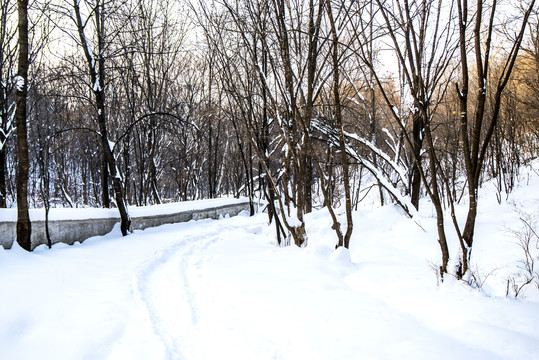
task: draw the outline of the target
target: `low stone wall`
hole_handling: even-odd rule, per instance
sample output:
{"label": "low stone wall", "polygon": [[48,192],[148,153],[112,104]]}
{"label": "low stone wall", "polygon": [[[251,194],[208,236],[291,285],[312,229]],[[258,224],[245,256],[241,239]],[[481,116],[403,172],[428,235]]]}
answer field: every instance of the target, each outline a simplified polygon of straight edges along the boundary
{"label": "low stone wall", "polygon": [[[82,242],[91,237],[104,235],[110,232],[119,221],[119,217],[113,217],[111,218],[101,218],[78,220],[55,220],[49,221],[49,232],[52,244],[59,243],[65,243],[71,245],[76,242]],[[193,210],[182,211],[174,213],[148,216],[132,217],[132,230],[140,230],[165,224],[169,224],[204,219],[217,219],[222,216],[235,216],[245,210],[249,211],[249,201],[219,206]],[[6,249],[10,249],[16,237],[16,222],[12,221],[2,221],[0,218],[0,245]],[[45,225],[45,221],[33,221],[31,239],[32,249],[42,244],[46,244]]]}

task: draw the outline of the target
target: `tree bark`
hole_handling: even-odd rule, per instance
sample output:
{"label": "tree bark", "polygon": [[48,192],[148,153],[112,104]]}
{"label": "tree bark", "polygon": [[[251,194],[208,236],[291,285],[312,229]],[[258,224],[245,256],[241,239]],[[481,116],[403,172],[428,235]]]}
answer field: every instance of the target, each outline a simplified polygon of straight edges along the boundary
{"label": "tree bark", "polygon": [[102,149],[101,164],[101,186],[102,194],[101,192],[102,202],[102,206],[105,208],[110,208],[111,204],[110,205],[109,186],[109,175],[107,159],[104,149]]}
{"label": "tree bark", "polygon": [[28,208],[28,181],[29,163],[26,115],[27,117],[26,102],[27,95],[28,57],[28,0],[19,0],[18,5],[19,29],[19,57],[17,81],[16,105],[17,143],[18,166],[17,171],[17,213],[18,213],[16,234],[18,244],[27,251],[31,251],[31,226]]}
{"label": "tree bark", "polygon": [[[308,47],[307,72],[307,91],[304,120],[305,124],[305,130],[310,133],[311,127],[311,121],[313,117],[315,90],[315,82],[318,59],[319,45],[319,38],[320,26],[323,15],[323,11],[324,5],[323,1],[319,1],[317,15],[315,21],[315,8],[313,0],[310,0],[309,5]],[[313,162],[313,157],[316,155],[312,153],[313,148],[304,152],[301,160],[303,164],[304,172],[304,190],[305,213],[312,212],[313,199],[312,197],[313,173],[314,169]]]}
{"label": "tree bark", "polygon": [[412,143],[413,159],[418,159],[418,161],[413,161],[412,171],[411,178],[411,203],[418,211],[419,207],[419,203],[421,184],[421,178],[420,171],[419,167],[421,162],[421,151],[423,146],[423,142],[422,135],[424,127],[422,119],[419,112],[415,112],[413,116]]}

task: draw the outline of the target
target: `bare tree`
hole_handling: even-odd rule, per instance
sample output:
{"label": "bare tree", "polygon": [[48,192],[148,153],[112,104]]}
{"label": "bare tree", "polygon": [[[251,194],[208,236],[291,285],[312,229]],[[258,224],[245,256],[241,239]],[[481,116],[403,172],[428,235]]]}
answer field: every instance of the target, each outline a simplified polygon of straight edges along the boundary
{"label": "bare tree", "polygon": [[330,25],[332,40],[332,54],[333,76],[333,94],[335,111],[334,112],[334,117],[339,139],[339,150],[341,158],[341,163],[343,170],[343,182],[345,194],[345,205],[347,225],[345,236],[339,235],[339,242],[338,246],[343,246],[348,249],[353,228],[352,211],[348,161],[343,126],[343,120],[340,96],[341,87],[340,76],[340,59],[339,48],[340,42],[337,28],[331,4],[331,0],[326,0],[326,7]]}
{"label": "bare tree", "polygon": [[16,8],[9,0],[4,0],[0,2],[0,208],[5,208],[7,204],[6,179],[7,175],[6,162],[7,142],[11,136],[15,132],[14,113],[13,109],[14,101],[13,96],[14,88],[12,78],[13,69],[15,65],[17,45],[16,42],[17,28],[11,24],[15,23],[12,18],[15,13]]}
{"label": "bare tree", "polygon": [[[88,75],[90,79],[91,90],[94,96],[95,105],[97,116],[98,130],[107,170],[110,174],[115,196],[115,200],[121,217],[121,232],[125,236],[129,230],[131,221],[125,204],[124,191],[121,176],[118,170],[114,153],[115,148],[115,144],[110,141],[107,117],[105,104],[106,102],[105,83],[106,71],[105,67],[106,53],[106,32],[105,20],[107,17],[104,0],[97,0],[95,4],[85,3],[89,8],[88,14],[84,16],[81,10],[81,4],[78,0],[74,0],[71,8],[73,11],[72,19],[75,23],[79,39],[78,44],[81,48],[87,63]],[[90,41],[86,34],[91,24],[94,25],[92,29],[96,38],[96,47],[94,51]],[[103,179],[103,183],[106,185],[108,179]]]}
{"label": "bare tree", "polygon": [[[452,7],[439,1],[404,1],[376,0],[380,14],[384,21],[385,27],[398,63],[412,103],[412,130],[409,134],[402,114],[392,102],[384,87],[379,74],[365,51],[361,50],[361,58],[371,69],[394,119],[401,130],[411,151],[413,161],[412,190],[412,204],[417,208],[419,197],[419,179],[420,177],[436,210],[438,234],[438,240],[442,254],[442,264],[440,268],[442,275],[447,272],[449,256],[444,223],[444,215],[442,199],[442,182],[438,177],[444,177],[437,157],[433,132],[433,116],[446,92],[448,84],[445,80],[451,64],[451,55],[456,49],[452,42]],[[423,141],[426,141],[430,178],[428,178],[422,164]],[[448,18],[442,19],[443,13]]]}
{"label": "bare tree", "polygon": [[[331,182],[322,164],[325,155],[316,145],[314,139],[315,125],[322,116],[319,103],[321,94],[328,91],[333,94],[329,106],[334,115],[329,116],[333,128],[342,130],[342,115],[338,109],[340,105],[340,63],[342,59],[338,38],[334,39],[336,46],[331,48],[322,26],[327,13],[326,1],[312,1],[299,2],[292,6],[286,1],[267,2],[254,1],[244,2],[224,1],[225,17],[219,17],[201,3],[200,16],[210,20],[204,30],[217,52],[224,67],[221,73],[229,100],[235,107],[230,112],[238,130],[236,119],[242,119],[243,126],[260,163],[259,176],[268,187],[264,192],[269,204],[269,218],[275,215],[278,243],[285,228],[298,247],[306,244],[304,215],[311,209],[312,174],[316,171],[324,199],[323,205],[327,207],[333,219],[333,226],[338,238],[338,245],[348,246],[353,226],[351,216],[351,196],[345,196],[347,204],[347,230],[344,235],[333,207],[330,190]],[[340,159],[346,191],[350,195],[348,171],[348,153],[342,150]],[[331,49],[336,51],[336,62],[330,62],[334,58]],[[334,84],[329,86],[328,80],[333,76]],[[228,33],[222,32],[223,28],[232,30]],[[236,50],[227,51],[231,46]]]}
{"label": "bare tree", "polygon": [[16,78],[16,88],[17,86],[16,101],[17,149],[18,160],[17,177],[17,241],[20,246],[27,251],[31,251],[31,226],[28,208],[28,180],[29,164],[27,130],[27,111],[26,107],[28,79],[29,51],[28,32],[28,0],[20,0],[18,4],[19,28],[19,55],[18,70]]}
{"label": "bare tree", "polygon": [[[477,0],[474,7],[469,6],[467,0],[457,0],[460,56],[461,60],[461,78],[457,87],[460,109],[460,128],[462,143],[462,153],[465,165],[469,200],[469,206],[466,222],[461,234],[459,227],[455,224],[459,237],[462,253],[456,274],[461,277],[465,275],[469,267],[474,235],[478,201],[478,191],[486,153],[497,125],[501,106],[502,94],[510,78],[525,33],[528,20],[535,5],[535,0],[527,1],[525,5],[525,12],[519,25],[517,24],[518,33],[510,44],[510,48],[503,66],[503,70],[494,79],[490,78],[492,46],[492,42],[496,24],[498,1]],[[475,59],[475,69],[471,69],[469,63],[470,48],[468,38],[470,26],[473,26],[473,43],[471,56]],[[475,80],[475,89],[476,93],[474,106],[470,102],[468,98],[470,90],[470,77]],[[487,112],[487,98],[490,91],[494,93],[494,98],[491,105],[492,109],[490,116]],[[483,18],[485,11],[489,11],[488,22],[485,26]],[[490,81],[496,85],[487,86]]]}

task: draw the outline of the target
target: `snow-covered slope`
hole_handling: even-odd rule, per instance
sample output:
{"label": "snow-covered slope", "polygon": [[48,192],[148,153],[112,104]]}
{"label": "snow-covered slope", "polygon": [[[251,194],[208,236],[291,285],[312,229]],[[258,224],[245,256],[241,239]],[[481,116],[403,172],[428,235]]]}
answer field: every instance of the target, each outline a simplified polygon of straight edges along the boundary
{"label": "snow-covered slope", "polygon": [[[520,250],[511,231],[519,228],[522,211],[536,214],[539,207],[539,177],[532,171],[504,204],[498,205],[488,186],[482,194],[473,259],[478,274],[490,274],[482,289],[474,289],[449,277],[439,286],[432,266],[440,259],[433,215],[428,203],[422,204],[422,213],[410,221],[392,206],[362,208],[354,214],[355,227],[350,251],[334,250],[335,237],[326,210],[318,211],[306,217],[310,244],[304,250],[295,247],[277,248],[273,242],[273,226],[268,226],[266,214],[185,223],[138,231],[124,238],[109,234],[74,246],[57,245],[51,250],[41,247],[29,254],[15,246],[12,250],[0,250],[0,359],[382,359],[539,359],[539,304],[536,287],[529,287],[523,299],[505,298],[506,278],[517,271]],[[452,238],[453,256],[457,245]]]}

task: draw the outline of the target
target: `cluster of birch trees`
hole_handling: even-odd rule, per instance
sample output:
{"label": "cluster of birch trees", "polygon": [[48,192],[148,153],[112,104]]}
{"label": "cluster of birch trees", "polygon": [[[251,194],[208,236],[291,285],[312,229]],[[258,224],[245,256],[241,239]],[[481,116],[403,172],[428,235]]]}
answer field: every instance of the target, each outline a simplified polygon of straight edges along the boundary
{"label": "cluster of birch trees", "polygon": [[[0,206],[19,207],[19,221],[24,222],[25,198],[31,207],[78,206],[118,207],[122,220],[122,233],[129,232],[128,206],[231,195],[263,198],[279,244],[306,245],[305,215],[315,208],[326,207],[332,217],[337,246],[349,246],[353,228],[352,211],[370,191],[383,204],[393,203],[411,217],[418,211],[422,197],[428,197],[435,209],[441,255],[440,275],[450,272],[462,278],[469,268],[478,204],[478,190],[485,179],[496,179],[499,200],[514,187],[520,167],[539,155],[539,14],[535,0],[510,3],[494,0],[127,0],[56,0],[31,3],[27,13],[30,51],[24,56],[24,39],[20,31],[22,1],[1,0],[0,59],[1,92],[0,173]],[[464,200],[469,206],[466,220],[455,218],[454,206]],[[447,236],[459,237],[460,253],[450,254]],[[30,65],[27,76],[19,62],[26,55]],[[21,246],[30,230],[21,226]],[[446,219],[452,219],[453,228],[445,229]],[[19,99],[27,99],[23,115]],[[449,268],[449,258],[455,260],[456,268]]]}

